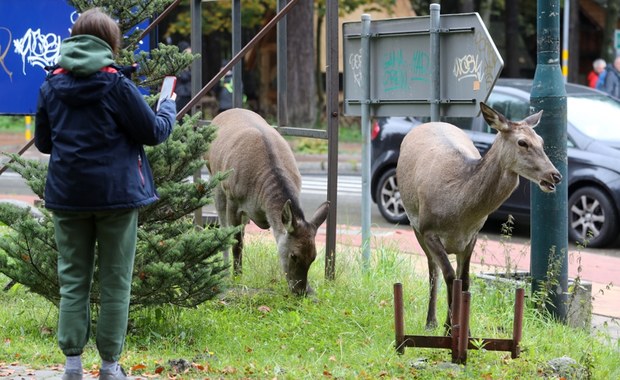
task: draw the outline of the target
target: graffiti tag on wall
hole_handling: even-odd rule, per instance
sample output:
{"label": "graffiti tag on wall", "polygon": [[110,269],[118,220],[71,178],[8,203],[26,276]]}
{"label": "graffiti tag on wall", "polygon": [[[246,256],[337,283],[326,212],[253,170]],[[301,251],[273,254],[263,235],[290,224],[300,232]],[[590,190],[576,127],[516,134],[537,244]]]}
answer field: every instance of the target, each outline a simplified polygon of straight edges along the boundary
{"label": "graffiti tag on wall", "polygon": [[2,44],[2,39],[0,39],[0,66],[3,70],[8,76],[11,81],[13,72],[9,70],[5,63],[5,57],[6,57],[10,47],[10,43],[12,36],[11,32],[8,28],[0,27],[0,31],[3,31],[2,36],[3,38],[5,33],[8,35],[8,39],[4,47]]}
{"label": "graffiti tag on wall", "polygon": [[35,30],[29,29],[22,38],[13,40],[15,47],[14,52],[20,55],[22,60],[22,71],[23,75],[27,75],[26,70],[26,62],[35,67],[39,67],[43,69],[47,66],[51,66],[56,63],[60,54],[60,50],[61,36],[53,33],[42,34],[40,29]]}

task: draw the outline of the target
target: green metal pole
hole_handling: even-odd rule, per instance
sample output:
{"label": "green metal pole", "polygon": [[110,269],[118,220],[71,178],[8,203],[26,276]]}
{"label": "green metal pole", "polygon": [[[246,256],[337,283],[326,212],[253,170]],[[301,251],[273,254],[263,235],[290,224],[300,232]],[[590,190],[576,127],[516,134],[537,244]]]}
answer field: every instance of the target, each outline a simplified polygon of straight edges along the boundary
{"label": "green metal pole", "polygon": [[531,236],[532,240],[531,271],[533,281],[532,292],[536,293],[540,290],[549,290],[548,295],[552,301],[548,311],[559,320],[565,322],[567,313],[566,302],[567,298],[568,270],[567,254],[568,244],[567,188],[567,151],[566,116],[567,108],[565,84],[560,63],[560,0],[537,0],[537,63],[530,100],[531,105],[535,111],[544,110],[541,122],[536,130],[545,140],[545,150],[552,162],[563,176],[562,182],[556,186],[556,193],[543,193],[536,184],[531,184]]}

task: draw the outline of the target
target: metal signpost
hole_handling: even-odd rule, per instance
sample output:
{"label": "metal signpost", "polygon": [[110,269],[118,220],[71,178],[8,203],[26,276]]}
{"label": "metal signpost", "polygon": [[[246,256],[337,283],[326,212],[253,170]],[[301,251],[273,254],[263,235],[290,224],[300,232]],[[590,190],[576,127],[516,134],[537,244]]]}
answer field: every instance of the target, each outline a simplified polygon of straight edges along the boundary
{"label": "metal signpost", "polygon": [[362,15],[362,22],[343,23],[344,97],[344,114],[352,116],[362,116],[361,122],[363,139],[362,146],[362,242],[364,265],[368,263],[370,255],[370,132],[370,116],[431,116],[435,121],[441,116],[475,116],[479,111],[479,102],[486,100],[503,67],[503,61],[478,13],[439,15],[439,4],[431,4],[431,16],[371,21],[369,15]]}
{"label": "metal signpost", "polygon": [[[430,103],[439,102],[441,114],[445,116],[472,116],[479,111],[478,102],[486,100],[503,67],[503,61],[478,13],[441,15],[438,30],[440,39],[435,51],[430,50],[430,16],[371,21],[370,30],[370,47],[368,53],[361,50],[361,22],[344,23],[343,28],[344,90],[344,114],[354,116],[360,116],[362,103],[369,101],[372,115],[377,116],[430,116]],[[431,55],[441,52],[441,59],[437,66],[440,74],[440,83],[431,83]],[[371,84],[369,99],[362,99],[362,82],[367,75]],[[370,71],[363,74],[361,65],[363,53],[370,55]],[[440,87],[439,99],[431,99],[433,85]]]}

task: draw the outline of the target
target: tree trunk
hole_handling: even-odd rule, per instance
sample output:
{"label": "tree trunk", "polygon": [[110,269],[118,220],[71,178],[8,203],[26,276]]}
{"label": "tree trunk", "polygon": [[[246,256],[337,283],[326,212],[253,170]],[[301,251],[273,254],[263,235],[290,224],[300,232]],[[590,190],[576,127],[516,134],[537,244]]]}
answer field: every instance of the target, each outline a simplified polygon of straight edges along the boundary
{"label": "tree trunk", "polygon": [[[316,35],[315,40],[315,53],[316,51],[315,60],[315,73],[317,93],[317,115],[321,115],[322,111],[325,106],[325,83],[323,79],[321,64],[321,48],[322,44],[321,35],[321,31],[325,18],[319,14],[317,18],[317,29],[315,32]],[[327,29],[326,32],[327,35]]]}
{"label": "tree trunk", "polygon": [[518,40],[517,36],[520,36],[518,17],[519,13],[519,0],[506,0],[505,7],[506,20],[505,27],[505,52],[506,58],[505,65],[506,65],[504,70],[507,77],[515,78],[520,76],[519,69],[520,66],[518,60]]}
{"label": "tree trunk", "polygon": [[614,44],[614,35],[619,15],[619,11],[620,5],[618,0],[607,0],[607,5],[605,23],[605,27],[603,33],[603,37],[601,55],[607,62],[613,64],[614,59],[616,54],[613,44]]}
{"label": "tree trunk", "polygon": [[467,13],[474,12],[474,1],[472,0],[461,0],[459,4],[459,9],[460,13]]}
{"label": "tree trunk", "polygon": [[288,77],[288,119],[291,127],[301,127],[314,126],[316,119],[316,107],[317,96],[315,74],[314,30],[313,23],[314,7],[313,0],[300,0],[287,16],[287,51],[288,67],[287,71]]}
{"label": "tree trunk", "polygon": [[488,30],[490,27],[491,10],[492,8],[493,0],[481,0],[480,3],[480,9],[479,13],[481,18]]}
{"label": "tree trunk", "polygon": [[567,81],[573,83],[579,83],[579,74],[580,40],[579,5],[577,1],[571,1],[570,5],[569,28],[569,52],[568,65],[569,69],[568,74]]}

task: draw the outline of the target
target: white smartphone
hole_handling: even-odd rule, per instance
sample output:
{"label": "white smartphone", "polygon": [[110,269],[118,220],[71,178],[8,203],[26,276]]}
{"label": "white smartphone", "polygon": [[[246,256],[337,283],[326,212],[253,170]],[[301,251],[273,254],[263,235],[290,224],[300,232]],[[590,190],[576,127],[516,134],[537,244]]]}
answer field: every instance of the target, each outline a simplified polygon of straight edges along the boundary
{"label": "white smartphone", "polygon": [[163,81],[160,93],[160,96],[157,105],[156,110],[159,110],[161,103],[166,99],[170,98],[174,92],[176,84],[177,78],[174,76],[166,76]]}

